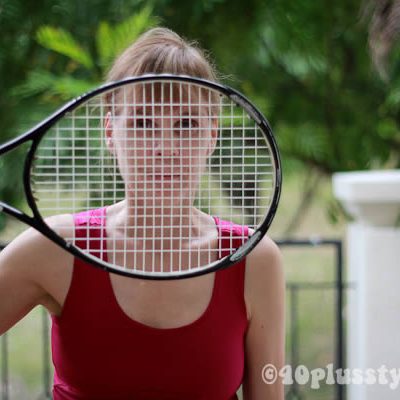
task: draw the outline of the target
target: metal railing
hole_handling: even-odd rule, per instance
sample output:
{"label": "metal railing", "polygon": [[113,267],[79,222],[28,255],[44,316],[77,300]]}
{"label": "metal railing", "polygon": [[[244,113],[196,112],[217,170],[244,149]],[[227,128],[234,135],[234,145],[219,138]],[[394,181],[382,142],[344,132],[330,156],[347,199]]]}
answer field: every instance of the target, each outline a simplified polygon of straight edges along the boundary
{"label": "metal railing", "polygon": [[[333,282],[286,282],[287,297],[289,297],[288,308],[291,329],[288,334],[291,339],[291,344],[288,356],[291,361],[292,371],[300,364],[299,359],[299,339],[298,296],[300,291],[331,290],[335,290],[335,358],[333,362],[335,370],[345,368],[344,325],[343,317],[344,297],[344,291],[348,286],[344,284],[343,277],[343,245],[341,240],[333,239],[313,239],[301,240],[284,239],[276,242],[281,248],[290,247],[305,247],[309,248],[322,247],[331,247],[334,251],[335,278]],[[289,400],[293,399],[300,400],[305,398],[296,382],[293,378],[293,382],[286,394],[286,399]],[[335,382],[335,400],[345,400],[345,386]]]}

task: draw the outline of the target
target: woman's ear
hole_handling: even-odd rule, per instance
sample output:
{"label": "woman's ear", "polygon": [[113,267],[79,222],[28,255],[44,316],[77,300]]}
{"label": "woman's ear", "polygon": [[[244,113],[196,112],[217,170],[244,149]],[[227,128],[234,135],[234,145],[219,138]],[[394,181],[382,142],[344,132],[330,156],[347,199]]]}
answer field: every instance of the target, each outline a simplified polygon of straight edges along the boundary
{"label": "woman's ear", "polygon": [[111,154],[114,154],[115,151],[113,139],[113,130],[112,117],[111,112],[107,112],[104,123],[106,143],[107,147]]}

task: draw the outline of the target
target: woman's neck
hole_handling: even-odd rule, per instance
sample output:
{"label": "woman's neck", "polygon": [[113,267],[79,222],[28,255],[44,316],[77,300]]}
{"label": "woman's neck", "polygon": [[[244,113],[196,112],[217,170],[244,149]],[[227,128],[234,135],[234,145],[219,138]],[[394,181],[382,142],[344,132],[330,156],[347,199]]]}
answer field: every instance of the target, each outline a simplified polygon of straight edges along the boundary
{"label": "woman's neck", "polygon": [[203,235],[205,225],[209,224],[209,218],[205,219],[204,214],[192,205],[182,205],[179,207],[168,207],[164,208],[158,207],[138,207],[135,203],[125,200],[111,207],[115,207],[112,213],[113,217],[111,228],[114,237],[120,237],[129,238],[135,241],[142,242],[148,242],[152,247],[175,248],[182,248],[189,247],[193,241],[199,241]]}

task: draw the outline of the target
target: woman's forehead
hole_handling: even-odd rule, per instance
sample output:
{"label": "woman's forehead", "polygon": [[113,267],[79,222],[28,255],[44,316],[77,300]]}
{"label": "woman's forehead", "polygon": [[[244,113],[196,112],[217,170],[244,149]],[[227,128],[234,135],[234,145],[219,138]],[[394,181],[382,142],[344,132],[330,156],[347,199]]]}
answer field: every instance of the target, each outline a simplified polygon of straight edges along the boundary
{"label": "woman's forehead", "polygon": [[184,116],[204,116],[209,115],[209,111],[208,107],[204,106],[193,106],[174,104],[172,103],[167,105],[153,104],[144,104],[138,105],[131,107],[127,106],[126,109],[131,110],[128,115],[147,116],[166,116],[170,115],[177,116],[175,115]]}
{"label": "woman's forehead", "polygon": [[220,97],[218,93],[212,89],[196,84],[184,82],[156,82],[153,81],[149,82],[139,82],[119,87],[114,90],[106,99],[108,104],[104,105],[116,115],[144,115],[148,116],[155,115],[218,115],[220,108]]}
{"label": "woman's forehead", "polygon": [[119,97],[120,101],[122,96],[126,99],[128,103],[141,105],[142,104],[146,105],[150,104],[177,105],[208,105],[212,102],[215,102],[215,95],[212,90],[198,85],[182,82],[177,83],[175,82],[145,82],[133,85],[121,87]]}

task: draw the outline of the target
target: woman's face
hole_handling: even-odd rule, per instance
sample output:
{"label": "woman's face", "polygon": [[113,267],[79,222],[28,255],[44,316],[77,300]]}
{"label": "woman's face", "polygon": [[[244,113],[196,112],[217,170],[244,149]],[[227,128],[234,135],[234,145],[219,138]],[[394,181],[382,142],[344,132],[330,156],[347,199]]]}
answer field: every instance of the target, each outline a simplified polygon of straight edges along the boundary
{"label": "woman's face", "polygon": [[108,114],[106,131],[108,147],[117,160],[121,175],[125,183],[127,196],[142,201],[148,206],[164,206],[176,204],[192,204],[198,187],[201,176],[206,168],[208,159],[215,147],[217,138],[217,119],[213,116],[209,101],[198,89],[186,83],[184,87],[168,83],[162,84],[158,83],[151,86],[142,84],[129,92],[129,101],[122,101],[123,106],[116,109],[115,115]]}

